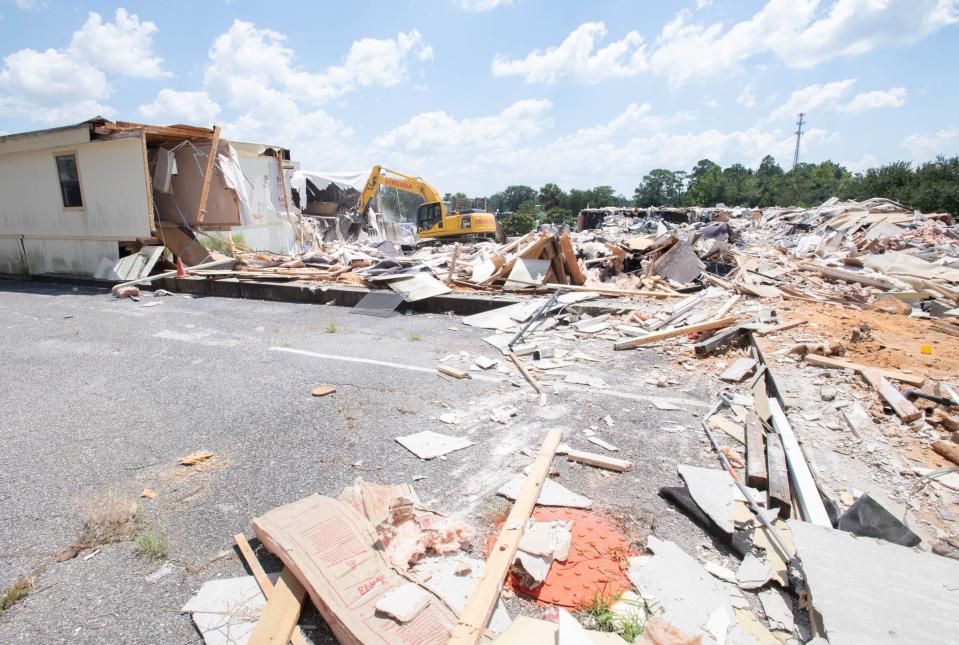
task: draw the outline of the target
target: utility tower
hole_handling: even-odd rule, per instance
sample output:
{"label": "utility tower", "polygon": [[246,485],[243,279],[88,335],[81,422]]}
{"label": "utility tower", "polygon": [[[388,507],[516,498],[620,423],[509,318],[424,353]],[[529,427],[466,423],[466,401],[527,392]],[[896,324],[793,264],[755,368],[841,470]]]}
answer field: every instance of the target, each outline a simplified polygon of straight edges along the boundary
{"label": "utility tower", "polygon": [[804,119],[804,113],[799,113],[797,123],[797,130],[795,131],[796,137],[796,142],[793,161],[793,168],[798,164],[801,137],[803,133]]}

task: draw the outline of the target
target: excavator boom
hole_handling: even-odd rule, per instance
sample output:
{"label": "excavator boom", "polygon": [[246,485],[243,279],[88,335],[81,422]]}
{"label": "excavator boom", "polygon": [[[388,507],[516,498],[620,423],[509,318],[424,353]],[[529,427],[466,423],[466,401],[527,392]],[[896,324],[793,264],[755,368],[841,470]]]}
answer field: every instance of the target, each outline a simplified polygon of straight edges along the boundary
{"label": "excavator boom", "polygon": [[361,216],[365,216],[381,185],[386,186],[422,197],[425,203],[417,208],[416,221],[418,236],[422,238],[452,241],[457,238],[497,237],[497,224],[494,215],[486,212],[454,212],[449,203],[442,200],[440,193],[432,186],[422,179],[376,165],[372,169],[370,176],[359,198],[358,209]]}

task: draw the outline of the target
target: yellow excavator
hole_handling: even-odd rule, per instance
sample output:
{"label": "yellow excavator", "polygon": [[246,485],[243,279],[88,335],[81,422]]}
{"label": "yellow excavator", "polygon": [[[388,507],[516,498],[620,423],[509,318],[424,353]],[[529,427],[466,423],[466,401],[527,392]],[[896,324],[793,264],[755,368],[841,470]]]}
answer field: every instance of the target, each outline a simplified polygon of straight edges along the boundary
{"label": "yellow excavator", "polygon": [[465,239],[486,238],[502,239],[503,235],[493,214],[477,209],[454,210],[449,202],[444,201],[436,189],[422,179],[376,165],[372,170],[357,205],[359,215],[364,218],[381,185],[421,196],[425,202],[417,208],[415,219],[419,238],[445,242]]}

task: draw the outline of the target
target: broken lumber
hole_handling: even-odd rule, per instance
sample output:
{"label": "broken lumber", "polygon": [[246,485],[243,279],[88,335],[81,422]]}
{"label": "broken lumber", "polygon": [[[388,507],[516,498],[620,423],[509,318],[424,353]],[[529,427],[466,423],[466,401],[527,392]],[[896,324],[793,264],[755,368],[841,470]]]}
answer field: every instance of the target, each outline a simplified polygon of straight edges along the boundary
{"label": "broken lumber", "polygon": [[806,324],[807,320],[797,319],[788,321],[762,329],[756,330],[752,333],[762,337],[790,329],[801,325]]}
{"label": "broken lumber", "polygon": [[768,480],[764,441],[764,431],[757,417],[750,413],[746,420],[746,466],[747,484],[752,487],[759,488],[765,488]]}
{"label": "broken lumber", "polygon": [[896,285],[891,282],[879,278],[817,264],[806,262],[799,262],[799,268],[806,270],[816,272],[831,278],[875,287],[886,290],[890,290],[894,289]]}
{"label": "broken lumber", "polygon": [[837,369],[851,369],[856,372],[861,372],[867,369],[874,369],[879,371],[885,378],[902,382],[911,385],[920,386],[927,380],[923,377],[895,370],[877,368],[832,357],[828,357],[815,354],[809,354],[804,357],[806,362],[816,366]]}
{"label": "broken lumber", "polygon": [[[235,541],[242,556],[259,586],[263,594],[268,602],[273,594],[274,586],[256,556],[245,536],[242,533],[235,536]],[[301,630],[296,626],[290,639],[291,645],[306,645],[307,643]]]}
{"label": "broken lumber", "polygon": [[747,328],[744,324],[740,324],[715,334],[697,343],[693,346],[696,356],[706,356],[728,345],[739,346],[745,345],[748,340]]}
{"label": "broken lumber", "polygon": [[564,232],[559,237],[560,246],[563,252],[563,259],[566,266],[566,270],[574,285],[583,285],[586,279],[576,259],[576,253],[568,234]]}
{"label": "broken lumber", "polygon": [[332,386],[328,385],[323,385],[317,387],[313,389],[311,393],[313,397],[321,397],[329,395],[336,392],[336,388]]}
{"label": "broken lumber", "polygon": [[439,373],[440,373],[459,379],[470,378],[470,375],[465,371],[454,368],[447,366],[441,366],[437,368]]}
{"label": "broken lumber", "polygon": [[708,331],[723,328],[733,324],[739,319],[735,316],[731,316],[682,327],[654,332],[645,336],[619,342],[614,345],[614,350],[621,350],[632,349],[650,343],[682,335],[703,331]]}
{"label": "broken lumber", "polygon": [[527,380],[537,393],[541,393],[541,388],[538,382],[527,369],[525,365],[513,351],[509,351],[508,357],[517,367],[526,380]]}
{"label": "broken lumber", "polygon": [[547,434],[513,507],[506,519],[487,560],[481,577],[471,592],[458,622],[454,627],[448,645],[475,645],[481,638],[494,608],[507,573],[514,560],[519,543],[543,485],[548,476],[551,463],[562,436],[561,429],[552,429]]}
{"label": "broken lumber", "polygon": [[302,607],[302,603],[306,592],[303,586],[289,568],[284,568],[282,573],[248,641],[248,645],[285,645],[289,643],[297,624]]}
{"label": "broken lumber", "polygon": [[788,472],[785,454],[780,437],[774,433],[769,433],[766,437],[767,483],[768,508],[783,508],[783,517],[789,517],[791,508],[791,501]]}
{"label": "broken lumber", "polygon": [[619,472],[625,472],[631,468],[631,462],[624,460],[597,454],[574,450],[569,450],[567,454],[568,461],[586,464]]}
{"label": "broken lumber", "polygon": [[862,369],[861,373],[863,377],[879,394],[900,418],[905,422],[911,422],[921,417],[922,413],[907,399],[878,371],[874,369]]}
{"label": "broken lumber", "polygon": [[739,294],[737,294],[732,296],[729,300],[727,300],[715,314],[712,318],[720,318],[726,315],[735,304],[743,297]]}
{"label": "broken lumber", "polygon": [[[114,294],[126,287],[151,283],[157,280],[167,278],[171,278],[177,276],[177,270],[172,270],[166,272],[114,285],[110,291]],[[230,264],[235,264],[236,260],[232,258],[227,258],[196,265],[189,269],[191,272],[202,269],[207,269]]]}
{"label": "broken lumber", "polygon": [[932,444],[933,451],[952,462],[959,465],[959,444],[947,441],[937,441]]}

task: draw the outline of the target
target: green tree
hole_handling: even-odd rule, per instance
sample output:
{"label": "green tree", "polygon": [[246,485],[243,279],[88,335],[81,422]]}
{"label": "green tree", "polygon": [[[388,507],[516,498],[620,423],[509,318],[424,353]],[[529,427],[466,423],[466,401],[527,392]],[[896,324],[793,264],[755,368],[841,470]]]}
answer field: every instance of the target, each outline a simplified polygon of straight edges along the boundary
{"label": "green tree", "polygon": [[537,195],[537,191],[529,186],[521,185],[509,186],[502,191],[491,196],[489,201],[491,208],[495,211],[502,211],[513,212],[517,211],[521,204],[527,201],[534,201]]}
{"label": "green tree", "polygon": [[568,200],[567,194],[555,183],[547,183],[539,190],[539,203],[547,212],[553,209],[560,208],[564,208]]}
{"label": "green tree", "polygon": [[664,206],[674,204],[678,195],[677,178],[675,173],[666,169],[653,169],[643,177],[642,182],[634,191],[634,203],[637,207],[644,208],[651,206]]}
{"label": "green tree", "polygon": [[722,190],[723,198],[723,202],[730,206],[746,206],[751,205],[751,197],[750,193],[753,171],[738,163],[725,168],[722,172],[722,179],[723,185]]}
{"label": "green tree", "polygon": [[594,187],[590,192],[589,201],[589,206],[593,208],[600,208],[608,206],[617,206],[621,200],[612,187],[607,185]]}
{"label": "green tree", "polygon": [[686,201],[688,205],[698,205],[711,206],[723,201],[723,176],[721,167],[707,158],[696,163],[690,174],[689,186],[686,195]]}
{"label": "green tree", "polygon": [[538,224],[538,214],[534,203],[531,199],[520,204],[516,210],[507,218],[502,223],[503,228],[507,235],[512,236],[523,235],[533,230]]}
{"label": "green tree", "polygon": [[750,206],[759,207],[766,207],[778,205],[786,205],[781,199],[784,189],[783,184],[784,172],[771,155],[766,155],[762,160],[750,180],[749,200]]}
{"label": "green tree", "polygon": [[576,223],[577,215],[566,209],[562,208],[551,208],[546,213],[541,223],[552,224],[560,226],[563,225],[567,225],[574,229]]}

